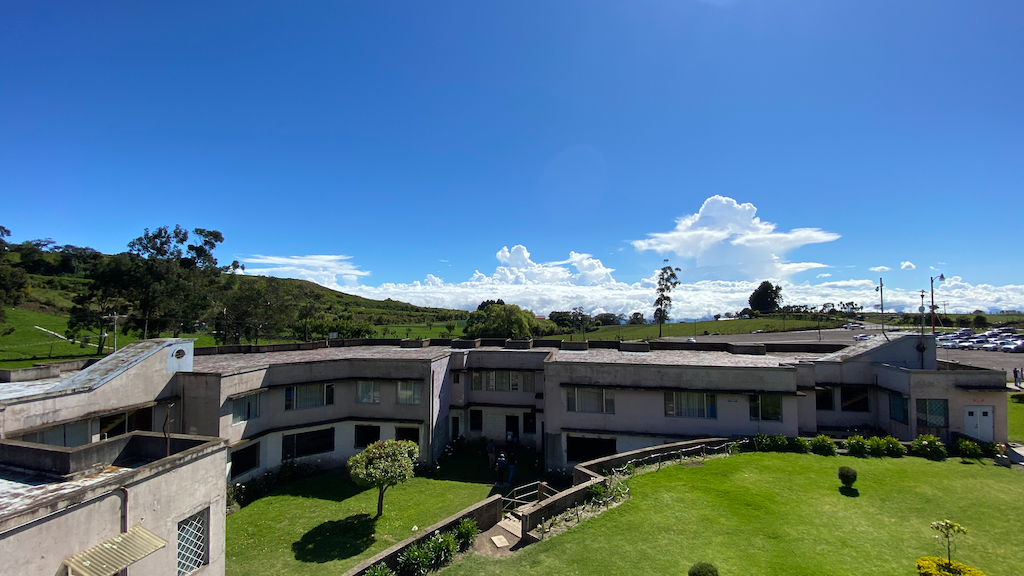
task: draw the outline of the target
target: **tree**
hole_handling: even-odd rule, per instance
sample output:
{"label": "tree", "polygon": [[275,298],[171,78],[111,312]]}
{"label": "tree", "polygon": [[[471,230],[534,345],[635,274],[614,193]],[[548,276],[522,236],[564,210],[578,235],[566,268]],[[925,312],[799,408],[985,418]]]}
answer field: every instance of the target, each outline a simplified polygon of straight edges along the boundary
{"label": "tree", "polygon": [[659,339],[662,335],[662,325],[669,320],[669,312],[672,302],[669,294],[679,283],[676,273],[681,270],[678,268],[674,268],[668,265],[668,259],[664,260],[665,265],[658,273],[656,293],[654,320],[659,326]]}
{"label": "tree", "polygon": [[935,538],[947,548],[947,566],[952,568],[951,553],[952,547],[955,547],[955,541],[958,535],[963,534],[967,534],[967,529],[961,525],[947,519],[942,521],[933,522],[930,527],[940,533]]}
{"label": "tree", "polygon": [[496,300],[487,300],[483,301],[480,305],[478,305],[477,311],[484,311],[488,307],[492,305],[505,305],[504,301],[500,298]]}
{"label": "tree", "polygon": [[384,493],[387,489],[411,479],[414,474],[414,460],[419,456],[419,449],[416,443],[404,440],[386,440],[372,443],[361,452],[348,460],[348,469],[353,480],[358,484],[378,488],[377,518],[382,517]]}
{"label": "tree", "polygon": [[641,325],[646,324],[646,320],[644,316],[641,312],[635,312],[631,314],[628,323],[631,325]]}
{"label": "tree", "polygon": [[10,235],[10,230],[0,225],[0,325],[6,321],[5,307],[17,305],[26,289],[27,279],[25,272],[10,265],[7,261],[6,254],[8,250],[8,244],[4,239]]}
{"label": "tree", "polygon": [[525,311],[516,305],[503,305],[495,304],[488,306],[485,310],[472,312],[467,320],[464,332],[469,338],[492,337],[519,339],[529,339],[538,328],[534,315],[529,311]]}
{"label": "tree", "polygon": [[594,315],[594,321],[599,322],[602,326],[619,325],[621,324],[624,318],[624,314],[604,313]]}
{"label": "tree", "polygon": [[973,323],[974,327],[979,328],[983,328],[988,326],[988,321],[986,316],[982,314],[978,314],[973,318]]}
{"label": "tree", "polygon": [[578,330],[581,334],[585,334],[589,329],[593,322],[591,316],[585,313],[582,307],[574,307],[571,312],[571,324],[574,330]]}
{"label": "tree", "polygon": [[761,283],[753,292],[747,301],[752,310],[765,314],[777,312],[780,308],[782,300],[782,287],[779,285],[773,285],[767,280]]}
{"label": "tree", "polygon": [[553,311],[548,314],[548,319],[560,328],[566,329],[572,327],[572,316],[571,312],[565,311]]}

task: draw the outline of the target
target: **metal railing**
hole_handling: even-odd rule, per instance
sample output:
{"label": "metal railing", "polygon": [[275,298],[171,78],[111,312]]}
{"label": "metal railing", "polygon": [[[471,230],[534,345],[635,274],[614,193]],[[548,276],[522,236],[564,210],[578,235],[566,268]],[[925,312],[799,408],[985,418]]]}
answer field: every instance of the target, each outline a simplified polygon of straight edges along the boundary
{"label": "metal railing", "polygon": [[503,497],[503,513],[514,510],[525,504],[529,504],[541,500],[547,496],[547,485],[540,481],[536,481],[531,483],[516,487],[507,495]]}

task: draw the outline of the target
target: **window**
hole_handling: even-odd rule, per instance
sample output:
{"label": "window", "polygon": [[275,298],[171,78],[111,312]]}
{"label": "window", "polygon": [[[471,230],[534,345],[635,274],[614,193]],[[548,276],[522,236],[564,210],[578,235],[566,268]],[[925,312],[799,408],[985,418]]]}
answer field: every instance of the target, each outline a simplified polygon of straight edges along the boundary
{"label": "window", "polygon": [[782,396],[777,394],[763,394],[761,395],[750,395],[750,419],[764,421],[782,421]]}
{"label": "window", "polygon": [[260,394],[253,394],[239,398],[232,399],[232,424],[235,424],[259,417],[260,413]]}
{"label": "window", "polygon": [[816,410],[835,411],[834,396],[834,387],[825,387],[816,391]]}
{"label": "window", "polygon": [[917,427],[948,428],[949,424],[948,413],[948,400],[944,399],[917,399],[916,403],[917,411]]}
{"label": "window", "polygon": [[100,418],[100,438],[105,439],[121,435],[138,430],[148,431],[152,430],[152,407],[143,409],[107,415]]}
{"label": "window", "polygon": [[412,405],[417,405],[421,403],[422,383],[416,382],[398,382],[397,400],[397,404]]}
{"label": "window", "polygon": [[260,457],[260,449],[258,441],[231,453],[230,457],[231,465],[231,477],[234,478],[249,471],[259,467]]}
{"label": "window", "polygon": [[567,411],[572,412],[606,413],[610,414],[614,414],[614,392],[610,390],[571,387],[567,389]]}
{"label": "window", "polygon": [[411,427],[396,427],[395,432],[395,440],[404,440],[413,442],[419,445],[420,433],[420,429]]}
{"label": "window", "polygon": [[869,400],[869,391],[867,387],[844,387],[840,389],[841,397],[841,410],[845,412],[866,412],[870,411]]}
{"label": "window", "polygon": [[522,391],[531,393],[535,392],[535,374],[532,372],[521,372],[520,375],[520,381],[522,385]]}
{"label": "window", "polygon": [[209,510],[208,508],[178,522],[177,553],[177,576],[186,576],[193,573],[202,566],[208,563],[208,526]]}
{"label": "window", "polygon": [[478,371],[472,373],[471,390],[476,390],[478,391],[483,389],[483,374]]}
{"label": "window", "polygon": [[363,448],[371,444],[380,440],[380,427],[372,425],[355,425],[355,447],[359,448]]}
{"label": "window", "polygon": [[302,409],[334,404],[334,385],[330,383],[326,384],[310,384],[294,386],[287,386],[285,389],[285,410]]}
{"label": "window", "polygon": [[380,383],[372,381],[357,381],[357,395],[356,402],[359,403],[380,404]]}
{"label": "window", "polygon": [[908,399],[899,394],[889,392],[889,403],[890,419],[903,424],[909,424],[909,403]]}
{"label": "window", "polygon": [[453,375],[453,383],[455,384],[459,384],[461,380],[459,372],[454,372]]}
{"label": "window", "polygon": [[523,413],[523,434],[536,434],[536,414],[531,412]]}
{"label": "window", "polygon": [[510,391],[510,373],[507,371],[498,371],[493,373],[492,373],[494,384],[493,389],[497,391]]}
{"label": "window", "polygon": [[335,436],[333,427],[325,429],[295,434],[284,435],[282,439],[282,461],[310,455],[335,451]]}
{"label": "window", "polygon": [[482,431],[482,410],[469,410],[470,420],[470,431]]}
{"label": "window", "polygon": [[716,406],[716,395],[696,392],[665,392],[665,415],[673,417],[694,418],[717,418]]}

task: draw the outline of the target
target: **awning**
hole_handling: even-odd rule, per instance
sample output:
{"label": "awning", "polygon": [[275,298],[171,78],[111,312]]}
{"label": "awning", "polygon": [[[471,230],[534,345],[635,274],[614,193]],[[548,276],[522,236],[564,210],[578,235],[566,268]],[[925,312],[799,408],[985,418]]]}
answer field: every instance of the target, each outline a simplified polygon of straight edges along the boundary
{"label": "awning", "polygon": [[68,568],[68,576],[113,576],[133,563],[166,546],[166,542],[141,526],[137,526],[88,550],[66,559],[64,563]]}

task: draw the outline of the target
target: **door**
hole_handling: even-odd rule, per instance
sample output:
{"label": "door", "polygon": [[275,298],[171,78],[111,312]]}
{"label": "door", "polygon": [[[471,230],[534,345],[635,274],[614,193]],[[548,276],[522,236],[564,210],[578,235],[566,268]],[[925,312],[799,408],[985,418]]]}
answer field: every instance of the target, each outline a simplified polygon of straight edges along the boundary
{"label": "door", "polygon": [[453,415],[452,420],[452,440],[457,439],[461,435],[460,428],[459,424],[460,424],[459,417]]}
{"label": "door", "polygon": [[516,415],[506,415],[506,442],[517,442],[519,437],[519,417]]}
{"label": "door", "polygon": [[965,406],[964,410],[965,434],[981,441],[988,442],[993,441],[994,435],[994,427],[993,406]]}

